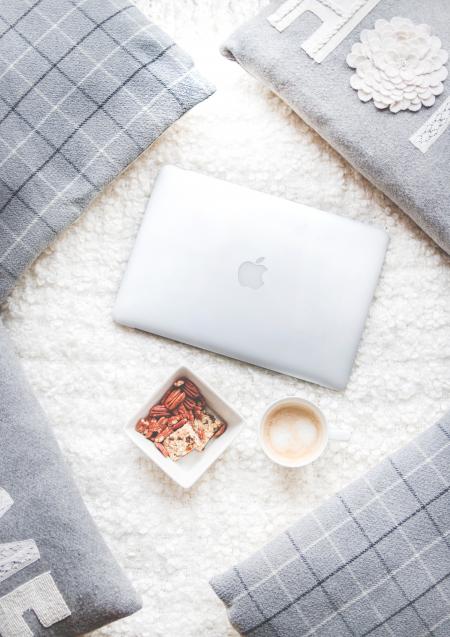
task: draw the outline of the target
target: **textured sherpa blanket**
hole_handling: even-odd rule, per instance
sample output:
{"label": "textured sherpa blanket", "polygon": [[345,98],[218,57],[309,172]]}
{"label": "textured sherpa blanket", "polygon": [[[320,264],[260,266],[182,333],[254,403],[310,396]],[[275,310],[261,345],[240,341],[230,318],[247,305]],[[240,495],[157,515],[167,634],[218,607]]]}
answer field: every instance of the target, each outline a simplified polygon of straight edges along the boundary
{"label": "textured sherpa blanket", "polygon": [[[312,508],[436,421],[450,406],[450,321],[448,309],[450,266],[443,252],[401,211],[360,176],[275,95],[218,53],[218,46],[230,33],[262,8],[261,0],[163,0],[138,0],[138,7],[192,54],[200,71],[217,85],[217,93],[182,118],[97,199],[83,217],[42,255],[17,285],[3,308],[4,319],[33,388],[47,413],[84,498],[104,537],[143,597],[144,607],[139,613],[95,633],[99,637],[235,637],[224,607],[207,583],[212,576],[248,556]],[[116,325],[110,317],[115,298],[157,171],[167,162],[384,227],[391,237],[386,262],[347,391],[341,394]],[[167,374],[181,361],[193,367],[226,397],[246,419],[242,435],[189,493],[179,489],[123,437],[123,427]],[[269,401],[293,393],[317,402],[331,422],[353,431],[350,443],[331,443],[324,457],[304,471],[283,470],[269,463],[258,445],[257,430],[260,414]]]}

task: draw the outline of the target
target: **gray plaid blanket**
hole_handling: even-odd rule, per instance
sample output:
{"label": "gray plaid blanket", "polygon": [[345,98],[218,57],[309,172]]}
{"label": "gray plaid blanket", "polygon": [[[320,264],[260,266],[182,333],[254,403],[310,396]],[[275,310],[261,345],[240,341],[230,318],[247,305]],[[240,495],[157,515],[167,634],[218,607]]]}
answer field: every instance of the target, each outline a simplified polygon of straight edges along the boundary
{"label": "gray plaid blanket", "polygon": [[312,635],[323,637],[449,637],[450,631],[450,413],[437,424],[304,518],[249,559],[212,581],[212,587],[227,607],[231,622],[241,634],[256,637],[306,637]]}
{"label": "gray plaid blanket", "polygon": [[129,1],[121,0],[0,0],[0,302],[4,299],[21,273],[60,232],[76,219],[94,196],[154,141],[169,126],[193,106],[210,95],[213,89],[196,72],[189,57],[164,33],[148,21]]}

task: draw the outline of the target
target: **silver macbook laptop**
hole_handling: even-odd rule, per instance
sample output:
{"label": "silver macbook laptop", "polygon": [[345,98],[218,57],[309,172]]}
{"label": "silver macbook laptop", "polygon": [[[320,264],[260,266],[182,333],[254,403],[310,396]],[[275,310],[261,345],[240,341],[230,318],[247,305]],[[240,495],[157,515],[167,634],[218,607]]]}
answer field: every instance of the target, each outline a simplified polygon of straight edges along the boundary
{"label": "silver macbook laptop", "polygon": [[120,323],[336,389],[342,389],[346,386],[382,265],[388,240],[383,230],[332,214],[264,194],[192,172],[166,165],[159,174],[116,301],[113,318]]}

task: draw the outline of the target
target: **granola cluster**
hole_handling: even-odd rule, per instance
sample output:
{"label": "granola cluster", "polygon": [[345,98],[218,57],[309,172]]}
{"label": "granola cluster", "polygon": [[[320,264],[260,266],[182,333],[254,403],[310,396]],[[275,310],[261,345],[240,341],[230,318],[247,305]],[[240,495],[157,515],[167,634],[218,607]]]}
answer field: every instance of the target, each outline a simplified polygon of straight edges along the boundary
{"label": "granola cluster", "polygon": [[212,438],[217,438],[225,432],[227,425],[207,405],[205,399],[196,385],[186,377],[178,378],[162,398],[159,403],[152,406],[147,416],[139,420],[136,425],[136,431],[152,441],[163,455],[175,461],[195,450],[202,451]]}

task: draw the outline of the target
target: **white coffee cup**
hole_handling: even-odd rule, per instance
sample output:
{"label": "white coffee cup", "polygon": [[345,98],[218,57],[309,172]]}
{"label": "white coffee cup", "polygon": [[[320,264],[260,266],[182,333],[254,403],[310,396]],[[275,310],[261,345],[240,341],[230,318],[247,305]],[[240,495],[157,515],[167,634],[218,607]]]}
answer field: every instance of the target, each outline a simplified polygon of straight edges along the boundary
{"label": "white coffee cup", "polygon": [[278,400],[269,405],[265,411],[260,422],[259,437],[261,446],[266,455],[275,463],[285,467],[296,468],[305,466],[315,461],[324,451],[330,440],[348,441],[350,437],[349,433],[330,426],[321,410],[311,402],[294,396],[289,396]]}

